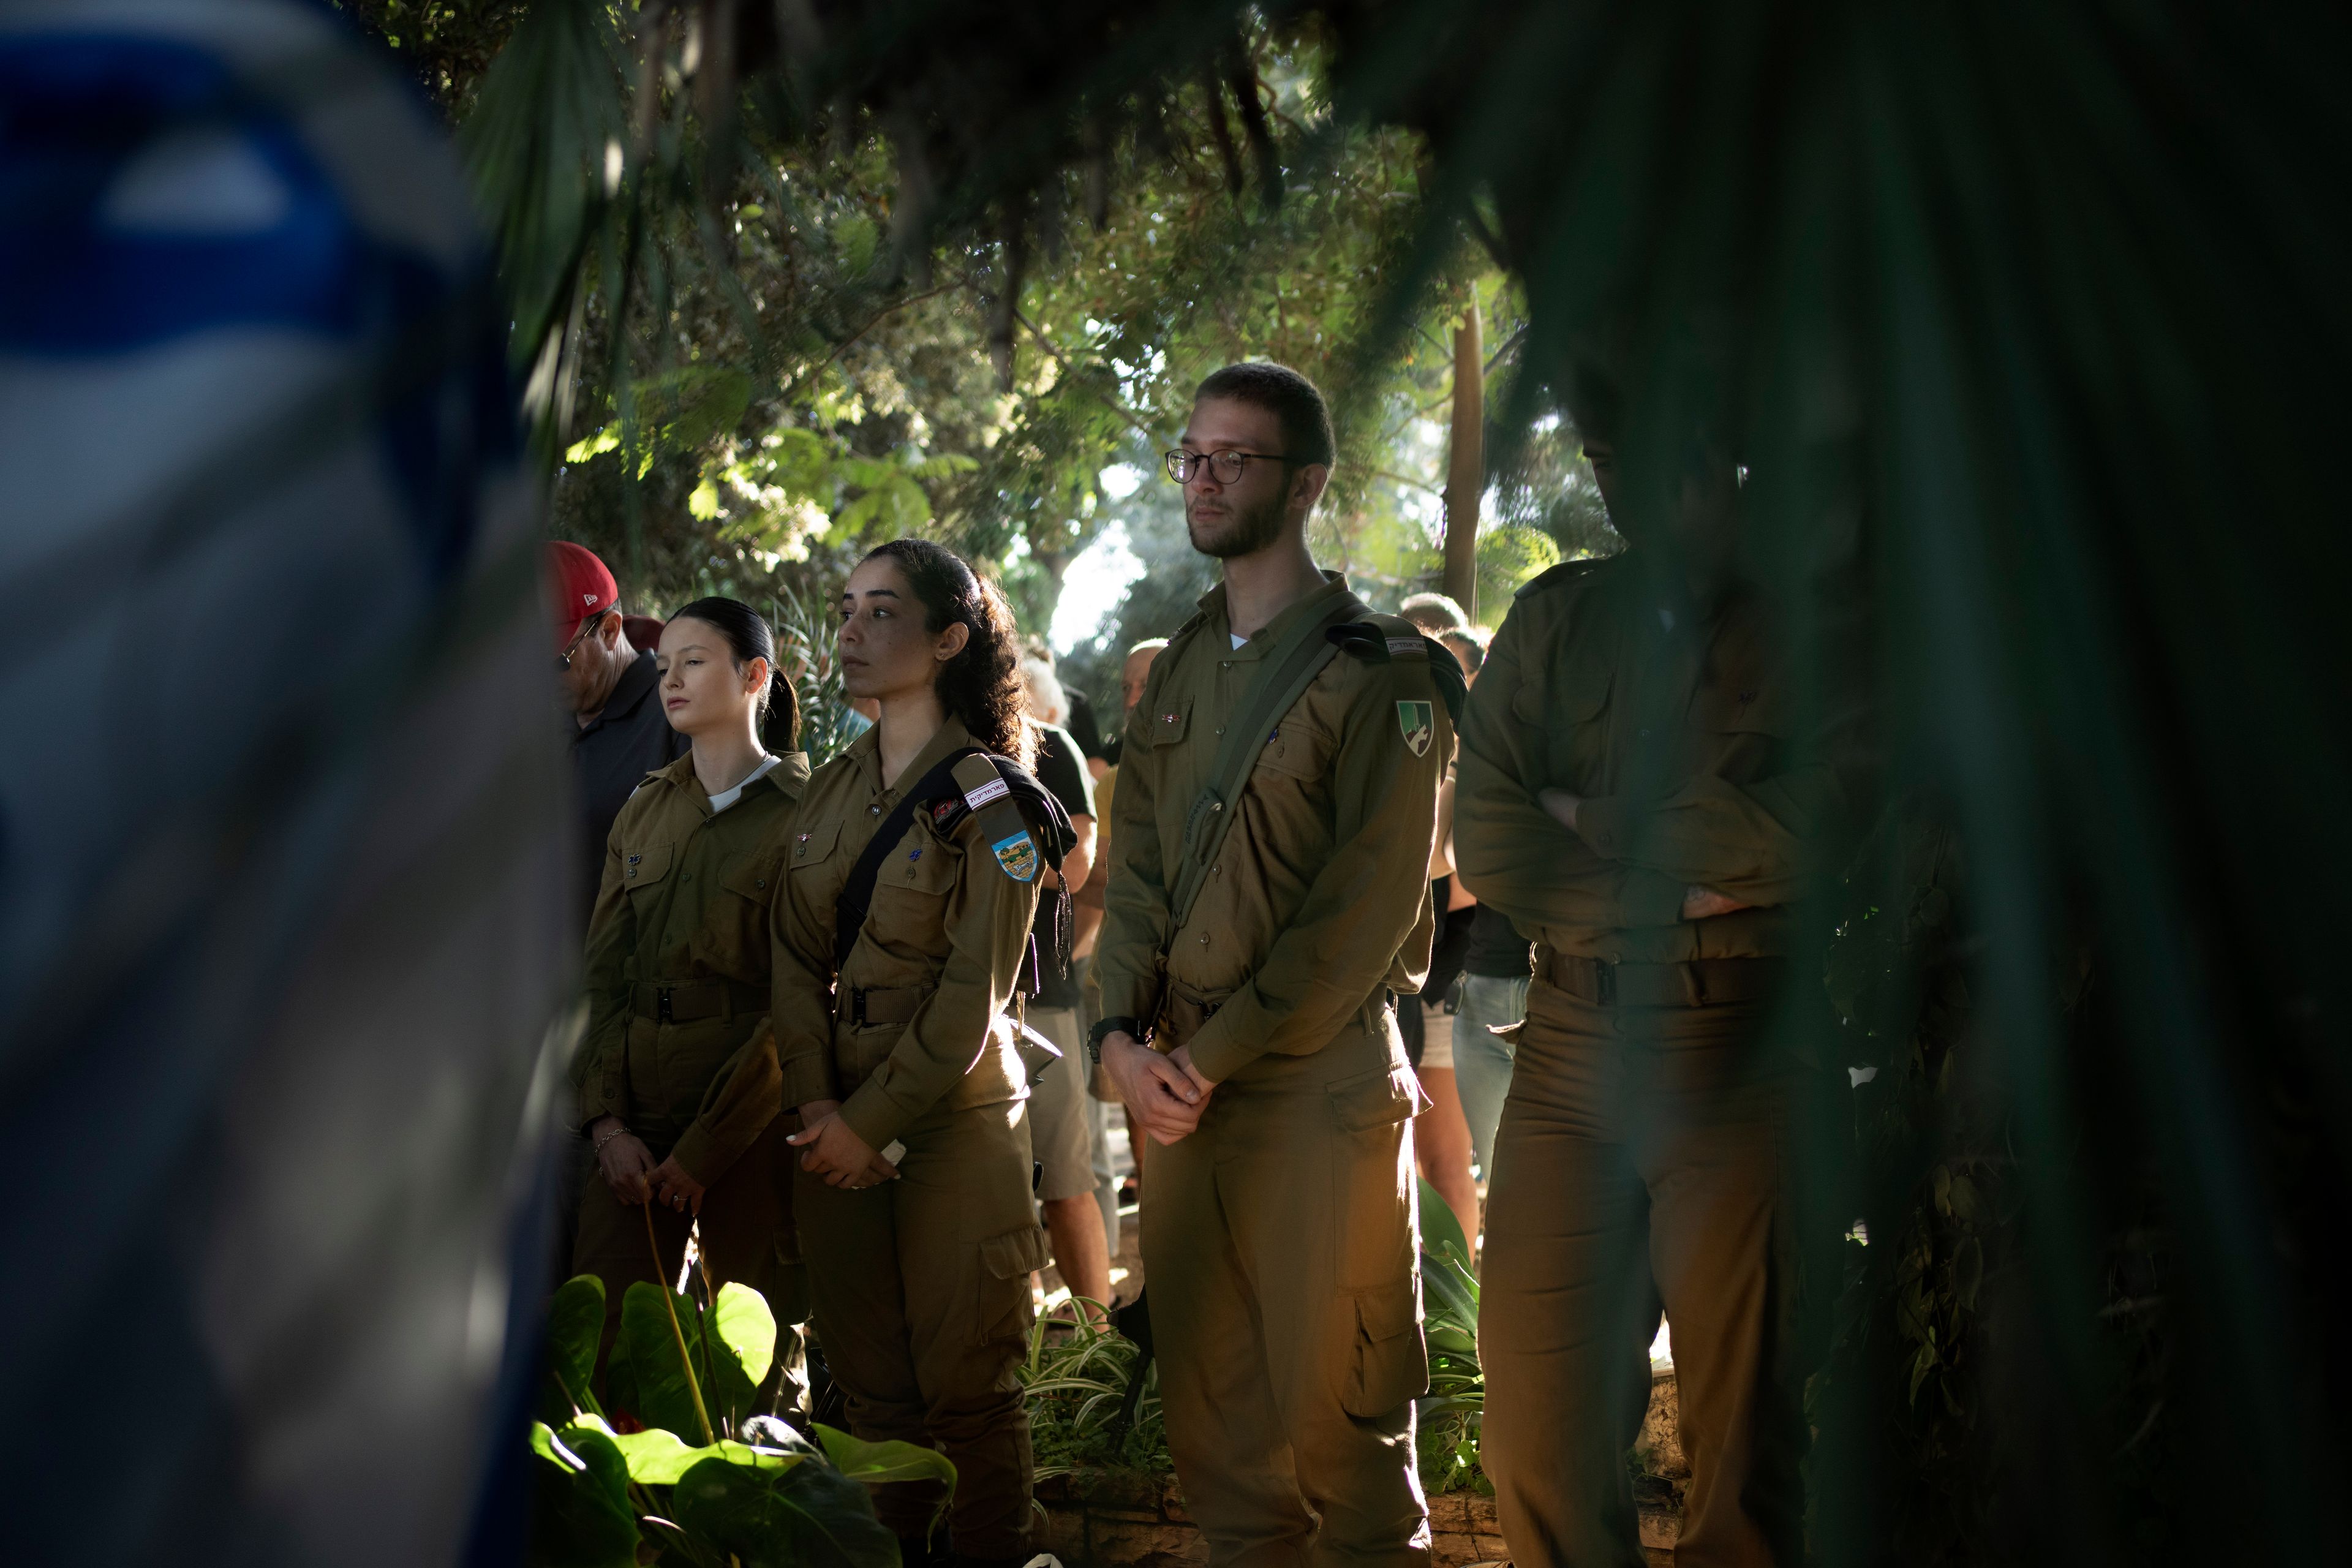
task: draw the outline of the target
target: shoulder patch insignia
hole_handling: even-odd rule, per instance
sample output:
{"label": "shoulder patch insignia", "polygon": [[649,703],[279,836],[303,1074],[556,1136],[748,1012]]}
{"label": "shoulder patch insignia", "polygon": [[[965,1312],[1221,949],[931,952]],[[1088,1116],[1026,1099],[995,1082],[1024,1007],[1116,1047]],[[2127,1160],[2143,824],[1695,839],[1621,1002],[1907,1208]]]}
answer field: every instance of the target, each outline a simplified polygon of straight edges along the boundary
{"label": "shoulder patch insignia", "polygon": [[1432,703],[1424,700],[1399,700],[1396,704],[1400,727],[1408,748],[1417,757],[1426,754],[1433,738],[1433,711]]}
{"label": "shoulder patch insignia", "polygon": [[1038,867],[1038,851],[1031,836],[1025,830],[999,840],[992,847],[999,864],[1010,878],[1024,883],[1034,879]]}

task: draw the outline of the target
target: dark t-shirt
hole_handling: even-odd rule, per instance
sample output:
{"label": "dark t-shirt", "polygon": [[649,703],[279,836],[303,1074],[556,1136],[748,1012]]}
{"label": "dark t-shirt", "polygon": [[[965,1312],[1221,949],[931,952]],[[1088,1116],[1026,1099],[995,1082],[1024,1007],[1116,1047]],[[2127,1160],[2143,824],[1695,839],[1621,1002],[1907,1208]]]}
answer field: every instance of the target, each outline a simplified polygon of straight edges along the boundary
{"label": "dark t-shirt", "polygon": [[[1071,817],[1094,816],[1091,784],[1076,741],[1067,731],[1056,726],[1040,725],[1034,772],[1040,784],[1057,799]],[[1040,900],[1036,923],[1034,929],[1043,984],[1032,1005],[1050,1008],[1077,1007],[1083,994],[1066,969],[1056,961],[1061,939],[1052,925],[1064,900],[1051,894]]]}
{"label": "dark t-shirt", "polygon": [[1517,931],[1509,918],[1484,903],[1476,905],[1462,964],[1464,972],[1475,975],[1518,979],[1528,977],[1531,971],[1532,944]]}
{"label": "dark t-shirt", "polygon": [[593,910],[604,863],[608,837],[618,813],[646,775],[669,763],[690,748],[689,739],[672,729],[655,694],[657,680],[653,654],[644,652],[625,669],[597,720],[584,730],[569,721],[575,780],[575,804],[580,814],[583,926]]}
{"label": "dark t-shirt", "polygon": [[1090,700],[1081,692],[1072,689],[1066,693],[1069,710],[1065,728],[1076,742],[1082,757],[1096,758],[1104,756],[1104,741]]}

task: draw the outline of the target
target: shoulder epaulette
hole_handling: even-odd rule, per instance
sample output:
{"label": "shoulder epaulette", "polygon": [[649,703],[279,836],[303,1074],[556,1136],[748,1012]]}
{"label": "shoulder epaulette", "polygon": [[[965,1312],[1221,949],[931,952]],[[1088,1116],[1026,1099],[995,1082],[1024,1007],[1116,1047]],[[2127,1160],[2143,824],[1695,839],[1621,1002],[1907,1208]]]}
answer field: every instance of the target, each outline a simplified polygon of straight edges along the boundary
{"label": "shoulder epaulette", "polygon": [[1425,662],[1454,722],[1459,723],[1468,688],[1457,659],[1451,650],[1401,617],[1369,612],[1363,618],[1331,628],[1328,635],[1334,644],[1362,662],[1381,664],[1417,660]]}
{"label": "shoulder epaulette", "polygon": [[1616,557],[1612,556],[1597,556],[1564,561],[1539,574],[1520,587],[1514,595],[1515,600],[1579,580]]}

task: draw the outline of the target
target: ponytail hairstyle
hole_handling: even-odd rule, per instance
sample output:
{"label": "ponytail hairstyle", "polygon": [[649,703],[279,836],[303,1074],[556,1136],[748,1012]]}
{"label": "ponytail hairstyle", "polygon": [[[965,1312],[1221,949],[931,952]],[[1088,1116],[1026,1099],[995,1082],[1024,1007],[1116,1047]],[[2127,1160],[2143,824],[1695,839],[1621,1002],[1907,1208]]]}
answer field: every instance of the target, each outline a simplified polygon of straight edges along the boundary
{"label": "ponytail hairstyle", "polygon": [[[790,682],[783,677],[777,658],[773,635],[767,622],[747,605],[727,596],[706,596],[673,611],[670,620],[690,616],[715,626],[728,644],[737,670],[742,670],[754,658],[767,660],[771,672],[769,685],[758,701],[759,731],[771,750],[797,750],[800,721],[797,700]],[[782,747],[771,743],[782,740]]]}
{"label": "ponytail hairstyle", "polygon": [[958,622],[968,627],[968,643],[936,674],[935,689],[946,712],[962,723],[977,743],[1027,768],[1034,764],[1034,732],[1024,721],[1025,690],[1020,670],[1021,650],[1011,609],[999,588],[979,576],[959,555],[930,541],[904,537],[877,546],[865,559],[887,556],[897,564],[924,609],[925,629],[934,637]]}

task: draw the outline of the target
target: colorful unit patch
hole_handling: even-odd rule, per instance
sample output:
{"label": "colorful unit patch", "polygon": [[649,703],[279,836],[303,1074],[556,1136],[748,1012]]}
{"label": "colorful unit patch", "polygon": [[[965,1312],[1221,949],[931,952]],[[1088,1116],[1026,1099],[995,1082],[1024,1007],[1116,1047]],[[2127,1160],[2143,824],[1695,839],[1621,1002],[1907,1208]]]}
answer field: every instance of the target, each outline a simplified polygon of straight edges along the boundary
{"label": "colorful unit patch", "polygon": [[992,847],[994,855],[1007,875],[1019,881],[1027,882],[1035,877],[1038,865],[1038,851],[1030,835],[1025,830],[998,841]]}
{"label": "colorful unit patch", "polygon": [[1408,747],[1416,757],[1425,754],[1433,738],[1433,710],[1431,702],[1419,700],[1398,700],[1396,704],[1401,730]]}

